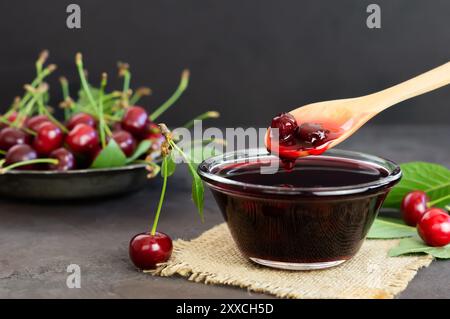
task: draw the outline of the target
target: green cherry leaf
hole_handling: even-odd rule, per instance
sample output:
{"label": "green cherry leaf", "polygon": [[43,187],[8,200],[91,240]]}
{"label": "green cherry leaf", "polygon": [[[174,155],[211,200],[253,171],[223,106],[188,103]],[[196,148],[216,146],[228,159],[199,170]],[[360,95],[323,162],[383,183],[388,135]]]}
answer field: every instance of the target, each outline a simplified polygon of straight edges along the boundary
{"label": "green cherry leaf", "polygon": [[196,206],[202,222],[204,221],[204,214],[203,210],[204,204],[204,188],[203,183],[200,177],[197,172],[197,167],[192,163],[192,159],[187,155],[183,151],[177,144],[172,141],[170,143],[174,150],[175,150],[185,159],[188,169],[189,173],[190,173],[193,180],[192,183],[192,197],[193,201]]}
{"label": "green cherry leaf", "polygon": [[430,199],[432,206],[443,208],[450,203],[450,170],[441,165],[424,162],[409,162],[411,163],[400,164],[403,174],[401,181],[392,189],[384,203],[384,207],[394,208],[398,209],[404,196],[408,193],[415,190],[421,190],[427,193]]}
{"label": "green cherry leaf", "polygon": [[204,188],[203,183],[201,179],[197,173],[196,169],[194,165],[190,163],[187,163],[189,170],[190,173],[193,179],[192,184],[192,197],[193,201],[197,208],[199,214],[202,221],[204,221],[204,214],[203,210],[204,204]]}
{"label": "green cherry leaf", "polygon": [[167,170],[167,177],[169,177],[173,175],[176,169],[176,164],[173,159],[172,154],[168,155],[164,158],[163,165],[164,165],[168,166],[166,168],[162,168],[161,173],[162,177],[166,176],[165,175],[164,171],[165,173]]}
{"label": "green cherry leaf", "polygon": [[411,238],[405,238],[399,241],[399,245],[393,248],[389,252],[389,256],[395,257],[403,255],[423,253],[431,255],[434,257],[442,259],[450,259],[450,244],[443,247],[434,247],[428,246],[420,239],[416,237]]}
{"label": "green cherry leaf", "polygon": [[377,218],[374,222],[367,236],[368,239],[389,239],[411,237],[417,234],[416,228],[406,225],[399,219]]}
{"label": "green cherry leaf", "polygon": [[95,168],[105,168],[125,166],[126,162],[126,156],[115,141],[112,138],[107,145],[98,155],[90,167]]}
{"label": "green cherry leaf", "polygon": [[152,144],[152,141],[148,140],[144,140],[140,142],[135,151],[130,157],[126,159],[126,163],[128,164],[136,160],[148,151]]}

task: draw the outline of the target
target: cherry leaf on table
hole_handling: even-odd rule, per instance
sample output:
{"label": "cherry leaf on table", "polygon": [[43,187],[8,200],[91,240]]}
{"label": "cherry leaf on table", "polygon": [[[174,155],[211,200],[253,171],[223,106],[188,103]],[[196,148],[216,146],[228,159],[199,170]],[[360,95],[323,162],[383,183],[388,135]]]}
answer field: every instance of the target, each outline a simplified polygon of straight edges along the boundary
{"label": "cherry leaf on table", "polygon": [[126,161],[128,163],[130,163],[136,160],[148,151],[152,144],[152,141],[148,140],[144,140],[140,142],[135,151]]}
{"label": "cherry leaf on table", "polygon": [[114,139],[111,139],[105,148],[99,153],[94,161],[91,166],[93,168],[105,168],[125,166],[126,162],[126,156],[115,141]]}
{"label": "cherry leaf on table", "polygon": [[400,164],[403,174],[401,181],[392,189],[384,203],[384,207],[394,208],[398,209],[404,196],[408,193],[414,190],[421,190],[427,193],[433,206],[443,208],[450,203],[450,170],[441,165],[424,162],[409,162],[411,163]]}
{"label": "cherry leaf on table", "polygon": [[434,257],[442,259],[450,259],[450,244],[443,247],[434,247],[428,246],[420,239],[416,237],[411,238],[405,238],[399,241],[399,245],[393,248],[389,252],[389,256],[396,257],[402,255],[414,254],[423,253],[431,255]]}
{"label": "cherry leaf on table", "polygon": [[374,222],[367,236],[368,239],[389,239],[411,237],[417,235],[416,228],[405,225],[400,219],[386,218],[377,218]]}

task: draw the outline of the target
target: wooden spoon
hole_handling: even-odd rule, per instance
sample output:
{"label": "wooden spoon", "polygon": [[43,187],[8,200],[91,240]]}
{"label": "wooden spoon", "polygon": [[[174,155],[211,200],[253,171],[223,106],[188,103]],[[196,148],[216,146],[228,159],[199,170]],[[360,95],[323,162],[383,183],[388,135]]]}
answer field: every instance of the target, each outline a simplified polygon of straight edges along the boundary
{"label": "wooden spoon", "polygon": [[[450,84],[450,61],[440,66],[404,82],[381,91],[364,96],[353,98],[327,101],[314,103],[299,107],[289,112],[294,116],[298,124],[307,123],[321,123],[325,129],[329,126],[340,129],[337,137],[315,148],[300,149],[290,153],[289,158],[298,157],[314,154],[318,154],[337,145],[349,137],[374,116],[393,105],[416,96],[432,91],[446,85]],[[270,128],[266,136],[266,145],[270,150]]]}

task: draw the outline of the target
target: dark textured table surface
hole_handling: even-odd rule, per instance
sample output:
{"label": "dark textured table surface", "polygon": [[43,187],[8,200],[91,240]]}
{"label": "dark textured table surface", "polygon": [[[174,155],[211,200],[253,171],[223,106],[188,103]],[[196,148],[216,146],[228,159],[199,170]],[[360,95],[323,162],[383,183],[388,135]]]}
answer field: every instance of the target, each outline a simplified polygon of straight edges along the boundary
{"label": "dark textured table surface", "polygon": [[[193,283],[181,278],[165,278],[153,277],[136,271],[129,261],[127,247],[129,239],[136,233],[147,230],[152,221],[154,208],[161,188],[157,182],[150,187],[132,195],[99,201],[60,203],[37,203],[0,199],[0,298],[264,298],[268,296],[248,292],[242,289]],[[341,148],[363,151],[388,158],[400,163],[415,160],[435,162],[450,167],[450,127],[385,126],[364,128],[341,146]],[[222,222],[222,218],[209,192],[206,192],[205,209],[205,224],[200,224],[193,205],[190,201],[190,179],[180,168],[170,181],[167,196],[160,222],[159,229],[177,238],[194,238],[213,225]],[[420,270],[399,298],[450,298],[450,261],[434,261],[430,267]],[[81,268],[81,289],[69,289],[66,284],[67,274],[66,269],[69,264],[78,264]]]}

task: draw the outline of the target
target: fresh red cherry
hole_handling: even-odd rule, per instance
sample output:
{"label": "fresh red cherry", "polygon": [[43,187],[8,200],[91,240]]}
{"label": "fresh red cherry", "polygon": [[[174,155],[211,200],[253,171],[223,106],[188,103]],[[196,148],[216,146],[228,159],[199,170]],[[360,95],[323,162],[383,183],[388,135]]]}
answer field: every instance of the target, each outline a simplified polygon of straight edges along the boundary
{"label": "fresh red cherry", "polygon": [[144,108],[137,106],[132,106],[127,108],[125,113],[122,119],[122,123],[121,124],[123,129],[131,133],[136,137],[142,136],[145,132],[148,121],[148,115]]}
{"label": "fresh red cherry", "polygon": [[427,206],[429,199],[426,193],[422,191],[413,191],[406,194],[401,203],[401,207],[402,217],[406,224],[412,226],[416,226],[428,208]]}
{"label": "fresh red cherry", "polygon": [[271,128],[276,128],[278,129],[279,139],[281,142],[285,142],[293,138],[298,126],[295,118],[289,113],[281,113],[273,118],[271,124]]}
{"label": "fresh red cherry", "polygon": [[[24,161],[33,160],[38,158],[37,154],[35,150],[30,146],[26,144],[21,144],[13,146],[9,149],[6,155],[5,160],[5,166]],[[34,169],[34,165],[26,165],[24,166],[20,166],[15,169],[27,170]]]}
{"label": "fresh red cherry", "polygon": [[13,122],[17,119],[18,113],[14,111],[15,112],[13,112],[10,114],[9,115],[7,118],[7,119],[9,122]]}
{"label": "fresh red cherry", "polygon": [[76,153],[80,153],[84,154],[91,153],[97,149],[99,144],[99,140],[97,132],[93,127],[83,123],[82,123],[75,126],[69,133],[66,138],[66,142],[69,147],[72,151]]}
{"label": "fresh red cherry", "polygon": [[23,131],[19,129],[11,127],[8,127],[1,130],[0,135],[0,149],[5,151],[9,150],[12,146],[22,144],[27,144],[29,141],[29,136]]}
{"label": "fresh red cherry", "polygon": [[131,156],[134,152],[136,147],[136,141],[132,135],[129,132],[122,130],[113,132],[112,137],[119,146],[123,152],[127,157]]}
{"label": "fresh red cherry", "polygon": [[114,122],[114,124],[112,126],[112,130],[114,131],[118,131],[122,130],[122,127],[121,122]]}
{"label": "fresh red cherry", "polygon": [[[17,117],[17,112],[12,112],[12,113],[8,115],[5,119],[10,123],[14,122]],[[6,123],[0,122],[0,130],[6,127],[8,127],[8,125]],[[3,117],[6,115],[1,115],[1,117]]]}
{"label": "fresh red cherry", "polygon": [[26,121],[26,127],[31,130],[37,132],[39,126],[44,122],[48,122],[50,121],[48,117],[45,115],[37,115],[30,118]]}
{"label": "fresh red cherry", "polygon": [[50,153],[49,158],[53,158],[58,160],[58,164],[49,164],[49,169],[51,170],[64,171],[71,170],[76,168],[76,161],[74,155],[68,150],[64,148],[58,148]]}
{"label": "fresh red cherry", "polygon": [[300,141],[307,144],[310,144],[315,147],[322,145],[325,141],[329,134],[329,130],[326,130],[321,124],[311,123],[305,123],[300,125],[298,131],[297,136]]}
{"label": "fresh red cherry", "polygon": [[438,208],[429,208],[420,220],[417,226],[418,232],[420,236],[428,246],[438,247],[445,246],[450,243],[450,217],[445,210]]}
{"label": "fresh red cherry", "polygon": [[66,124],[66,126],[68,130],[72,130],[76,125],[81,124],[85,124],[92,127],[96,128],[96,122],[94,117],[86,113],[77,113],[70,118]]}
{"label": "fresh red cherry", "polygon": [[47,121],[40,124],[37,128],[37,134],[34,139],[33,144],[34,149],[41,155],[47,155],[62,145],[64,138],[63,133],[59,127],[51,122]]}
{"label": "fresh red cherry", "polygon": [[154,236],[149,233],[144,233],[138,234],[131,239],[129,246],[129,256],[135,266],[140,269],[144,270],[148,270],[156,268],[157,264],[165,262],[169,259],[172,253],[172,239],[167,235],[157,231]]}

